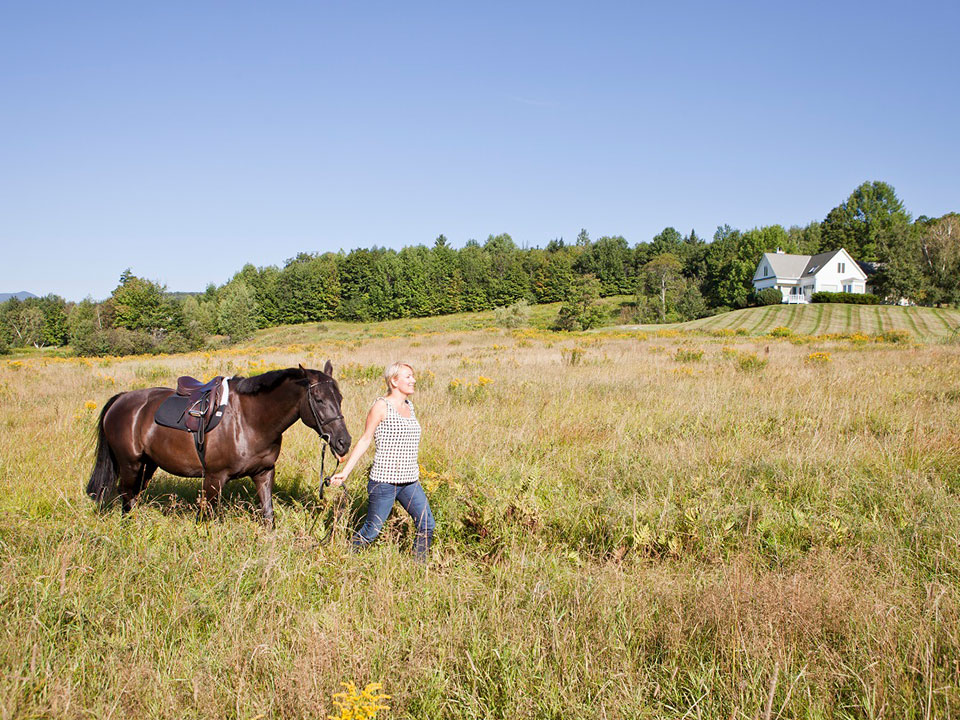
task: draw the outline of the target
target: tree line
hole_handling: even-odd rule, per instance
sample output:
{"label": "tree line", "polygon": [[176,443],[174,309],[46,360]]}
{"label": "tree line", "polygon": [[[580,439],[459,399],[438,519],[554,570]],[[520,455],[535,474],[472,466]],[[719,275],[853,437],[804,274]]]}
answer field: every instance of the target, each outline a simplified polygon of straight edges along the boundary
{"label": "tree line", "polygon": [[17,346],[70,345],[78,354],[91,355],[184,351],[205,346],[213,335],[233,342],[249,337],[257,328],[329,320],[370,321],[484,310],[520,303],[563,303],[555,326],[564,329],[585,328],[605,321],[594,306],[598,296],[627,295],[620,321],[677,322],[764,302],[752,292],[752,279],[762,253],[776,250],[811,255],[844,247],[856,260],[875,263],[874,290],[883,298],[934,305],[960,303],[960,214],[950,213],[939,218],[911,218],[891,186],[883,182],[865,182],[821,221],[788,228],[774,225],[743,231],[725,225],[717,229],[711,241],[667,227],[648,241],[631,246],[623,236],[592,238],[584,229],[571,244],[555,238],[543,248],[519,248],[508,234],[491,235],[482,243],[472,239],[456,250],[442,234],[430,246],[419,245],[396,250],[375,247],[336,253],[301,253],[278,267],[245,265],[229,282],[196,295],[167,293],[163,286],[125,271],[108,300],[68,303],[56,296],[8,301],[0,306],[0,351]]}

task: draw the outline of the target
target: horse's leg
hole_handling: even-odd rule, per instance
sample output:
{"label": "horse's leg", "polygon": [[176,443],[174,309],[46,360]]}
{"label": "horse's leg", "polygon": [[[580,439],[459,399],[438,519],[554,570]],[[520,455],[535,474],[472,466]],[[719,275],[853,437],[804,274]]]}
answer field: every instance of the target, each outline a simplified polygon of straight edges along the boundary
{"label": "horse's leg", "polygon": [[264,471],[253,476],[260,501],[262,522],[267,529],[273,529],[274,515],[272,501],[272,492],[275,474],[275,468],[272,467]]}
{"label": "horse's leg", "polygon": [[158,468],[158,465],[153,460],[148,457],[144,457],[141,474],[139,480],[139,486],[137,490],[138,493],[143,491]]}
{"label": "horse's leg", "polygon": [[223,488],[227,479],[227,473],[218,473],[214,474],[208,473],[203,476],[203,490],[204,496],[201,501],[200,514],[206,517],[210,517],[219,506]]}
{"label": "horse's leg", "polygon": [[118,460],[118,478],[117,482],[118,490],[121,500],[122,513],[126,514],[132,509],[134,501],[141,488],[141,479],[143,471],[143,463],[138,460]]}

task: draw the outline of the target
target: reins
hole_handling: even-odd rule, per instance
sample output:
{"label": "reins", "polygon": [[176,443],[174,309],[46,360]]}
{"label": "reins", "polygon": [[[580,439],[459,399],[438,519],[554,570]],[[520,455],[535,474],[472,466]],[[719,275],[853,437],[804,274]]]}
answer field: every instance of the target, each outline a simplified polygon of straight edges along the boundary
{"label": "reins", "polygon": [[[318,429],[318,433],[323,443],[321,455],[320,481],[318,493],[320,502],[324,500],[324,488],[329,486],[331,477],[325,474],[325,463],[326,453],[330,440],[329,434],[323,431],[324,426],[337,420],[342,420],[344,415],[340,414],[326,420],[321,420],[320,414],[316,406],[316,402],[310,390],[320,384],[334,382],[331,380],[321,380],[307,385],[307,392],[308,404]],[[342,514],[343,505],[349,504],[350,497],[349,490],[344,486],[332,516],[329,528],[318,543],[325,544],[331,539],[335,527]],[[319,519],[319,513],[310,526],[310,535]],[[345,498],[348,502],[344,503]]]}

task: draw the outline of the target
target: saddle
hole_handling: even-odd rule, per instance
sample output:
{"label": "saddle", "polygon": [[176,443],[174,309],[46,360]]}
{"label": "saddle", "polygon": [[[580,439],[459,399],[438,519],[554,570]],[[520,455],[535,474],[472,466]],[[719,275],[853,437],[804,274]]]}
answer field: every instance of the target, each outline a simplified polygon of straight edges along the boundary
{"label": "saddle", "polygon": [[157,424],[191,433],[202,465],[205,469],[205,446],[206,434],[219,425],[226,407],[229,391],[227,381],[220,375],[205,384],[189,376],[178,377],[176,393],[167,398],[156,411],[154,419]]}

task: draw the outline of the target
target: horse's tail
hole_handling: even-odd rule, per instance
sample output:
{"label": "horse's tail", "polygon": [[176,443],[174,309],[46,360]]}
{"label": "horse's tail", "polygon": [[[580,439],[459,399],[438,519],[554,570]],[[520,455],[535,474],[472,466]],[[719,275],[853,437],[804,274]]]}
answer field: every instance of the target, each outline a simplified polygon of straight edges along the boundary
{"label": "horse's tail", "polygon": [[103,425],[105,415],[110,408],[121,395],[121,393],[110,398],[102,408],[97,424],[96,459],[86,490],[87,494],[98,503],[103,503],[107,494],[114,486],[118,476],[117,463],[105,435]]}

